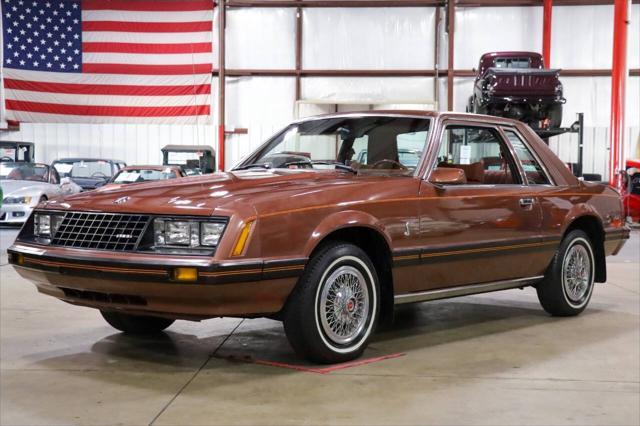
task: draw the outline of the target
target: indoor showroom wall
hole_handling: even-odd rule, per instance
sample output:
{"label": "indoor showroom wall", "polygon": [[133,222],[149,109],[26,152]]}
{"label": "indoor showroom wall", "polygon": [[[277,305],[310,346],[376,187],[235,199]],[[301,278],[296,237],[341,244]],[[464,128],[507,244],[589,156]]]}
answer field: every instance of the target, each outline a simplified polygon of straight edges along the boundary
{"label": "indoor showroom wall", "polygon": [[[434,69],[435,8],[348,9],[338,8],[312,8],[303,10],[303,69]],[[59,156],[87,155],[123,158],[130,163],[157,163],[161,160],[160,149],[166,143],[205,144],[217,145],[217,133],[215,129],[217,80],[213,78],[212,123],[195,126],[175,125],[137,125],[21,124],[21,131],[0,133],[2,139],[28,140],[37,142],[37,160],[49,162]],[[267,137],[295,117],[295,79],[290,77],[227,77],[226,90],[226,128],[248,128],[248,134],[228,136],[226,162],[228,168],[257,146]],[[455,69],[475,68],[481,53],[494,50],[541,50],[542,7],[468,7],[456,9]],[[295,10],[270,8],[229,9],[227,16],[227,68],[294,69]],[[427,108],[437,99],[441,110],[446,110],[446,78],[441,78],[435,87],[433,78],[386,78],[311,77],[302,79],[301,91],[303,99],[331,103],[346,102],[350,104],[338,107],[339,111],[367,108],[369,104],[405,103]],[[552,67],[608,69],[611,65],[613,10],[612,6],[557,6],[553,8]],[[585,171],[606,174],[610,98],[610,77],[563,77],[566,101],[563,126],[574,122],[577,112],[585,112]],[[629,77],[627,93],[626,148],[628,156],[637,157],[640,122],[640,77]],[[631,5],[631,25],[629,29],[629,68],[640,68],[640,5]],[[551,146],[565,161],[576,161],[576,135],[566,135],[552,140]],[[454,110],[463,111],[472,87],[472,78],[455,78]],[[302,105],[299,114],[335,111],[335,105]],[[440,42],[440,69],[447,68],[447,37],[444,33]]]}

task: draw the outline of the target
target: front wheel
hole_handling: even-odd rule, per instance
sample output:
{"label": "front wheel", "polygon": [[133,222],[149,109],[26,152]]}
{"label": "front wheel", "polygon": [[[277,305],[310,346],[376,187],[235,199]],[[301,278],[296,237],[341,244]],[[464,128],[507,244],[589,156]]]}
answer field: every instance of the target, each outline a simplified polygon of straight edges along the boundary
{"label": "front wheel", "polygon": [[113,327],[123,332],[131,334],[152,334],[161,332],[172,324],[174,320],[158,317],[133,315],[110,311],[100,311],[104,319]]}
{"label": "front wheel", "polygon": [[544,310],[555,316],[576,316],[584,310],[590,300],[594,286],[595,268],[594,254],[591,242],[587,234],[580,230],[573,230],[565,236],[551,264],[548,269],[544,279],[537,287],[538,298]]}
{"label": "front wheel", "polygon": [[363,352],[376,325],[380,305],[378,279],[374,266],[365,252],[357,246],[348,243],[334,242],[323,246],[311,259],[294,292],[288,302],[284,314],[284,326],[287,338],[298,355],[317,363],[336,363],[348,361],[359,357]]}

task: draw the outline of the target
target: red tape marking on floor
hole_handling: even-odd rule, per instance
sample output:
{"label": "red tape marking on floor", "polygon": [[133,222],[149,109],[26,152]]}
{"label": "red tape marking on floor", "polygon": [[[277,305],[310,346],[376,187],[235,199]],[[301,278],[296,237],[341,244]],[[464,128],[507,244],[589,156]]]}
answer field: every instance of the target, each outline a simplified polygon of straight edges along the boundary
{"label": "red tape marking on floor", "polygon": [[243,358],[231,356],[223,358],[228,360],[252,363],[259,365],[269,366],[289,369],[303,372],[307,372],[321,374],[327,374],[335,371],[369,364],[389,359],[399,358],[405,355],[405,353],[394,353],[396,354],[391,354],[343,363],[329,366],[324,368],[310,367],[273,361],[248,358],[248,357]]}

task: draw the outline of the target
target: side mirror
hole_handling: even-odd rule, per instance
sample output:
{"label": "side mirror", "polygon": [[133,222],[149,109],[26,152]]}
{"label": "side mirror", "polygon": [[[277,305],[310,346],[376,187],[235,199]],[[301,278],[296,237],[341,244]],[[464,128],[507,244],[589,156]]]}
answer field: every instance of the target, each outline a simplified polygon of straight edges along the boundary
{"label": "side mirror", "polygon": [[429,182],[436,185],[455,185],[466,184],[467,182],[466,176],[464,170],[456,168],[440,167],[434,169],[429,179]]}
{"label": "side mirror", "polygon": [[61,185],[67,185],[71,184],[72,181],[71,180],[69,177],[65,177],[61,179],[60,182]]}

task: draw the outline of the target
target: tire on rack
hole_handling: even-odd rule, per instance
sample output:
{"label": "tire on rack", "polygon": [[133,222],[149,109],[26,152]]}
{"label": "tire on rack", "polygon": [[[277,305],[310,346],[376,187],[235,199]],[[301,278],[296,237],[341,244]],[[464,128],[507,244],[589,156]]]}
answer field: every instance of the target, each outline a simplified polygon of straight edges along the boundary
{"label": "tire on rack", "polygon": [[537,285],[537,294],[542,307],[550,314],[556,316],[574,316],[580,314],[586,307],[590,300],[594,288],[595,268],[594,252],[591,241],[586,233],[580,230],[573,230],[564,237],[546,273],[544,280]]}
{"label": "tire on rack", "polygon": [[355,245],[343,242],[331,242],[322,246],[311,258],[294,291],[288,301],[284,313],[284,326],[287,337],[295,352],[300,356],[317,363],[336,363],[348,361],[359,357],[367,346],[370,337],[375,329],[380,309],[380,294],[378,277],[375,268],[366,253]]}
{"label": "tire on rack", "polygon": [[472,112],[476,114],[488,115],[488,107],[486,106],[481,106],[476,97],[474,95],[473,100],[473,108]]}
{"label": "tire on rack", "polygon": [[140,334],[138,335],[159,333],[168,327],[173,324],[174,320],[165,318],[149,316],[134,315],[111,311],[107,311],[101,310],[100,312],[105,320],[114,328],[128,334]]}
{"label": "tire on rack", "polygon": [[560,128],[562,123],[563,111],[561,104],[552,104],[547,110],[547,116],[549,120],[549,128],[552,129]]}

